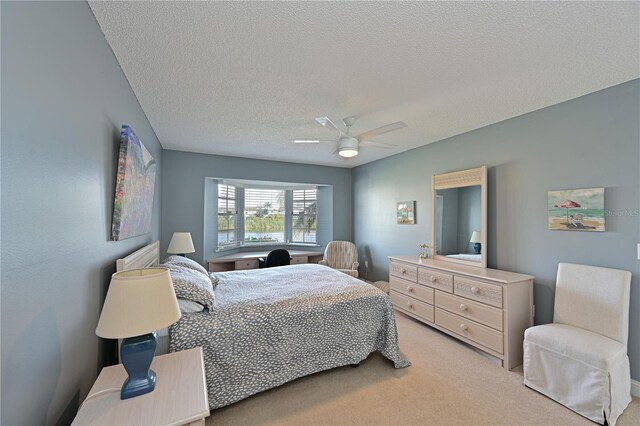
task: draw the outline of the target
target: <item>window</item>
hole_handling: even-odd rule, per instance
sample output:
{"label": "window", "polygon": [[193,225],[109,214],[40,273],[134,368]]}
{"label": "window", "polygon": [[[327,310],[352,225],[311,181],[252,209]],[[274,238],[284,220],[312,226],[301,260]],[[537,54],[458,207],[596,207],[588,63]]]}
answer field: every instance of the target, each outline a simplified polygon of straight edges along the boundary
{"label": "window", "polygon": [[269,243],[285,243],[285,191],[281,190],[248,188],[244,188],[244,244]]}
{"label": "window", "polygon": [[237,207],[236,204],[236,189],[234,186],[223,184],[218,184],[218,248],[224,248],[238,245],[239,243],[236,232]]}
{"label": "window", "polygon": [[[275,246],[287,244],[306,245],[316,245],[330,234],[331,219],[324,216],[330,214],[330,200],[321,185],[298,184],[293,183],[214,178],[205,182],[205,195],[205,214],[210,221],[205,220],[205,228],[209,222],[213,227],[214,241],[204,243],[216,251],[234,248],[257,246]],[[206,235],[211,231],[205,230]],[[215,229],[217,220],[217,233]]]}
{"label": "window", "polygon": [[297,243],[316,243],[317,211],[317,189],[312,189],[292,190],[293,199],[292,208],[292,242]]}

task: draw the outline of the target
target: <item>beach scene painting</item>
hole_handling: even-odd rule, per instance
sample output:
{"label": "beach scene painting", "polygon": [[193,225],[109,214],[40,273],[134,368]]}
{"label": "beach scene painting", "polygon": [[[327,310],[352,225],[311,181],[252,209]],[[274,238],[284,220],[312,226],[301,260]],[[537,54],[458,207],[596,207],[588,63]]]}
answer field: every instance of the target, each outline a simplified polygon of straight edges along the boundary
{"label": "beach scene painting", "polygon": [[553,230],[578,231],[605,231],[605,221],[604,188],[588,188],[586,189],[560,190],[548,192],[548,229]]}
{"label": "beach scene painting", "polygon": [[112,225],[112,240],[117,241],[149,233],[151,227],[156,167],[156,161],[133,131],[128,125],[122,125],[116,182],[115,198]]}
{"label": "beach scene painting", "polygon": [[397,203],[397,224],[415,224],[415,201],[403,201]]}

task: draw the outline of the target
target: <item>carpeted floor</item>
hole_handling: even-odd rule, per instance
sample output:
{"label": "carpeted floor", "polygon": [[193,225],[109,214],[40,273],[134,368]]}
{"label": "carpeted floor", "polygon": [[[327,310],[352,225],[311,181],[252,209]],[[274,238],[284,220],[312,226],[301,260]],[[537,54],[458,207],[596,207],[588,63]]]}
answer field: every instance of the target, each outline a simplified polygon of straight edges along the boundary
{"label": "carpeted floor", "polygon": [[[210,426],[229,425],[462,425],[589,425],[595,424],[523,385],[521,370],[509,372],[503,369],[492,359],[450,337],[401,314],[396,314],[401,349],[413,364],[410,368],[395,370],[391,363],[377,353],[371,355],[357,368],[343,367],[305,377],[212,412],[206,423]],[[636,398],[619,419],[618,425],[640,425],[640,399]]]}

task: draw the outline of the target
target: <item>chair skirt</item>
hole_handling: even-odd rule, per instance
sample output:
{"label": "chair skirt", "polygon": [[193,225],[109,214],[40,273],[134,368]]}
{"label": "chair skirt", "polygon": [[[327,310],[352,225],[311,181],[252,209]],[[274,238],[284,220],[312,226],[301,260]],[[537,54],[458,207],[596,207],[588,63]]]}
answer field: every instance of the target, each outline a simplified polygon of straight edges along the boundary
{"label": "chair skirt", "polygon": [[615,426],[617,419],[631,401],[630,389],[631,385],[629,359],[625,352],[608,362],[608,368],[604,369],[573,358],[525,339],[523,364],[525,385],[547,396],[564,405],[579,414],[597,423],[604,424],[605,418],[610,426]]}

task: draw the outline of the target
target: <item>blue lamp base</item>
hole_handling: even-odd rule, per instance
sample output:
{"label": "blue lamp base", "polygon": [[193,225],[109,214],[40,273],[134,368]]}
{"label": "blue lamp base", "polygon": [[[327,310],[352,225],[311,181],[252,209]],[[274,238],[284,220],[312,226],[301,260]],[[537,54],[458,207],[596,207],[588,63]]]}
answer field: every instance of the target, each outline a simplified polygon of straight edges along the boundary
{"label": "blue lamp base", "polygon": [[475,242],[474,247],[475,254],[480,254],[481,252],[481,243],[476,243]]}
{"label": "blue lamp base", "polygon": [[123,365],[128,374],[128,378],[125,381],[121,390],[121,399],[126,399],[148,393],[154,390],[156,381],[156,373],[150,367],[152,361],[156,350],[157,342],[155,333],[150,333],[125,339],[122,343],[120,354]]}

